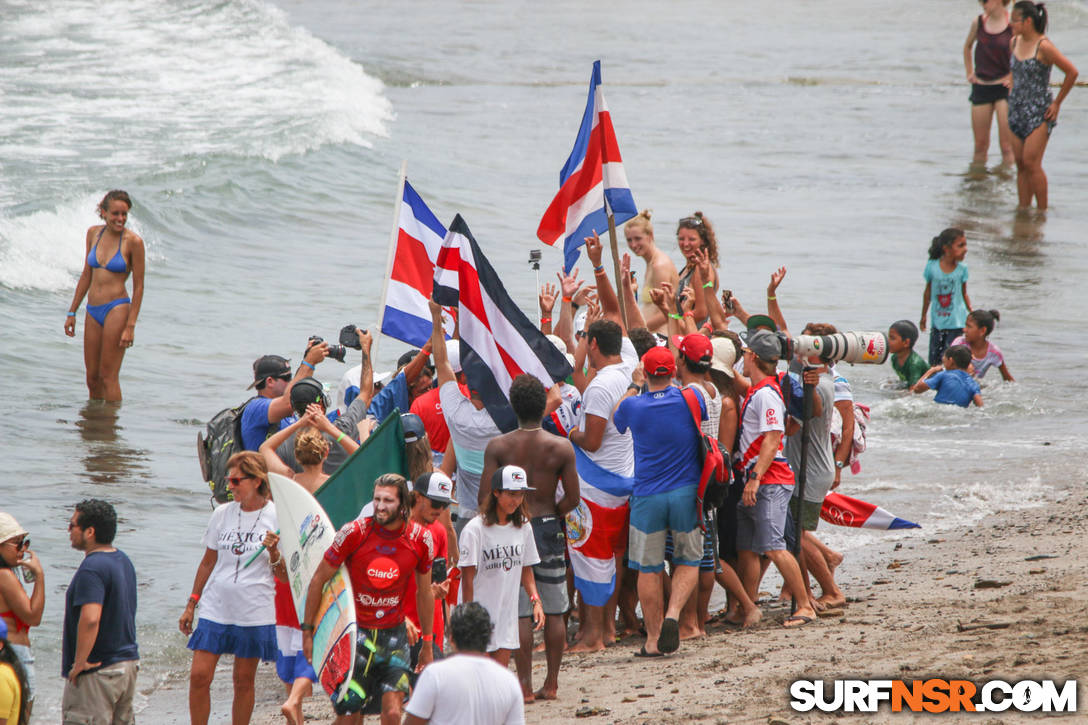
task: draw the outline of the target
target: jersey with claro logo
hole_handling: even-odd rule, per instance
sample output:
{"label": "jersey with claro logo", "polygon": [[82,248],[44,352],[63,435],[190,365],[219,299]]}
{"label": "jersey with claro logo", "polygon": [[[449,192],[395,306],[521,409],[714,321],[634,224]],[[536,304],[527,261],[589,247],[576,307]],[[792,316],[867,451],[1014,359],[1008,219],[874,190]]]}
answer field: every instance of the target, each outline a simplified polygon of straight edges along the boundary
{"label": "jersey with claro logo", "polygon": [[430,532],[417,523],[409,521],[397,531],[390,531],[368,519],[350,521],[339,530],[332,545],[324,555],[325,561],[335,567],[346,565],[355,595],[356,618],[360,627],[385,629],[398,625],[405,619],[405,598],[409,585],[416,572],[425,573],[430,570],[435,554],[435,545]]}

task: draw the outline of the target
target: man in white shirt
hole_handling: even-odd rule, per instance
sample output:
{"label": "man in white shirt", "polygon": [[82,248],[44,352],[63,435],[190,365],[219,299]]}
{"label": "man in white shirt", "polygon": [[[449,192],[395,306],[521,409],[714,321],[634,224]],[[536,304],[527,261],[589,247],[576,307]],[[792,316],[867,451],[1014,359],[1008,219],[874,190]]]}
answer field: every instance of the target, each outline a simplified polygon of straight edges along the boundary
{"label": "man in white shirt", "polygon": [[405,725],[422,725],[429,722],[435,725],[471,723],[478,725],[520,725],[525,722],[521,688],[516,676],[489,657],[486,652],[491,635],[492,626],[488,611],[478,602],[472,601],[458,605],[451,614],[448,627],[457,654],[424,668],[406,708]]}

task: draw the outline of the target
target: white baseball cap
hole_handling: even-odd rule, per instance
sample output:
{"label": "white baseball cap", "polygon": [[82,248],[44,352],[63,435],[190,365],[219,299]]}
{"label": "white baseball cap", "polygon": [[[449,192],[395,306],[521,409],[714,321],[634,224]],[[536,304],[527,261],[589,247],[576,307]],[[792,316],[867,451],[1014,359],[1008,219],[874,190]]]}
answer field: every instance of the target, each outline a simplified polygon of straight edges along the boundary
{"label": "white baseball cap", "polygon": [[448,339],[446,343],[447,358],[452,369],[455,374],[462,372],[460,360],[460,339]]}
{"label": "white baseball cap", "polygon": [[492,490],[497,491],[532,491],[536,490],[534,487],[528,486],[527,475],[524,469],[518,466],[512,465],[507,465],[495,471],[492,477],[491,482]]}
{"label": "white baseball cap", "polygon": [[442,472],[437,471],[423,474],[415,479],[413,486],[414,491],[434,501],[453,505],[458,503],[452,496],[454,486],[452,480]]}

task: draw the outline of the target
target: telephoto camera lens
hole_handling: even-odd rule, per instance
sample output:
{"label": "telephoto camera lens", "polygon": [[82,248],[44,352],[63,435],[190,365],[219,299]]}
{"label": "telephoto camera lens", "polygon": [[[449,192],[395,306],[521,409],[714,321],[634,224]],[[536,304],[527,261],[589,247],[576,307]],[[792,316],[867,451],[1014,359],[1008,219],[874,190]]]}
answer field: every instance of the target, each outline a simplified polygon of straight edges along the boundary
{"label": "telephoto camera lens", "polygon": [[343,345],[329,345],[328,350],[328,357],[332,358],[342,363],[345,361],[346,349]]}

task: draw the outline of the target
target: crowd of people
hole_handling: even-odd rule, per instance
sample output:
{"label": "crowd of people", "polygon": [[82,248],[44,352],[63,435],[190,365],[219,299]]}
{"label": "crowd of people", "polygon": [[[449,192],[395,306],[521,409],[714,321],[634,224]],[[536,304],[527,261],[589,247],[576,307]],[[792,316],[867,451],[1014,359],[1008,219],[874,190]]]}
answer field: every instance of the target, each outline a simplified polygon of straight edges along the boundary
{"label": "crowd of people", "polygon": [[[785,357],[790,329],[776,295],[787,269],[771,273],[764,312],[750,313],[719,278],[717,238],[710,220],[699,211],[678,221],[675,242],[684,259],[679,269],[655,240],[651,214],[645,210],[623,227],[628,249],[646,263],[640,284],[625,253],[617,286],[606,272],[597,234],[584,241],[593,281],[561,272],[539,291],[540,330],[572,363],[571,377],[550,386],[527,374],[516,378],[507,393],[519,427],[503,433],[461,368],[459,340],[446,338],[445,311],[432,301],[432,339],[401,356],[393,374],[374,371],[371,334],[355,329],[362,360],[341,378],[333,405],[314,373],[331,352],[328,343],[311,339],[297,368],[279,354],[264,355],[253,363],[253,396],[239,416],[241,450],[227,461],[230,501],[215,508],[203,537],[204,551],[178,625],[192,651],[188,704],[192,723],[208,723],[212,713],[211,685],[221,656],[233,658],[231,722],[251,720],[259,662],[273,662],[284,687],[283,717],[293,725],[304,722],[302,702],[314,692],[313,639],[320,590],[343,565],[351,580],[365,666],[357,669],[350,696],[336,704],[337,723],[359,722],[364,713],[380,714],[383,723],[523,722],[526,703],[559,697],[562,659],[638,638],[636,658],[662,657],[677,652],[683,640],[705,636],[710,621],[747,629],[768,616],[758,597],[765,572],[773,563],[794,606],[779,626],[802,627],[848,604],[834,574],[844,558],[816,536],[823,499],[857,463],[859,415],[850,384],[834,365],[818,358]],[[995,115],[1004,163],[1016,163],[1020,208],[1048,206],[1042,154],[1078,71],[1045,35],[1048,14],[1042,3],[981,0],[982,13],[972,22],[964,48],[977,164],[985,161]],[[76,503],[68,525],[72,547],[85,554],[66,591],[62,657],[64,722],[130,722],[139,656],[135,633],[136,574],[125,552],[113,547],[118,513],[105,501],[90,499]],[[920,321],[898,320],[887,331],[888,353],[902,388],[962,407],[984,405],[979,382],[991,367],[1012,382],[1002,351],[990,339],[1001,314],[973,306],[967,291],[966,234],[950,227],[931,240]],[[408,470],[386,473],[375,480],[373,500],[339,532],[309,584],[305,611],[297,612],[288,581],[267,474],[285,474],[313,494],[380,424],[399,411]],[[77,308],[87,298],[84,353],[90,398],[120,401],[120,365],[132,342],[143,295],[144,241],[125,226],[132,200],[115,189],[97,207],[104,224],[87,230],[85,263],[63,329],[74,337]],[[0,725],[28,723],[38,685],[28,631],[43,620],[46,578],[26,532],[11,515],[0,512]],[[700,505],[705,435],[715,440],[730,460],[730,485],[719,506]],[[591,510],[603,539],[595,580],[575,565],[574,532]],[[547,669],[539,689],[532,684],[532,659],[539,635]],[[802,328],[803,335],[834,335],[835,326],[814,320]],[[708,604],[720,584],[727,606],[712,616]],[[1048,88],[1053,65],[1065,74],[1056,98]],[[928,360],[913,349],[922,332],[929,332]],[[803,407],[805,385],[813,390],[811,407]]]}
{"label": "crowd of people", "polygon": [[[358,722],[364,713],[380,713],[382,722],[492,722],[519,722],[526,703],[559,697],[562,659],[639,637],[635,657],[661,657],[677,652],[683,640],[704,636],[709,622],[752,628],[768,616],[758,594],[765,572],[773,563],[794,606],[779,626],[800,628],[847,605],[834,573],[844,559],[816,535],[823,499],[858,462],[857,410],[849,382],[834,365],[816,357],[787,359],[790,330],[777,296],[787,269],[774,270],[767,285],[766,312],[750,313],[730,290],[719,289],[716,234],[710,220],[699,211],[676,224],[682,270],[656,247],[650,213],[644,211],[623,228],[630,250],[646,261],[643,285],[624,253],[618,289],[605,271],[602,242],[595,234],[584,242],[593,282],[563,272],[539,290],[540,331],[572,364],[569,379],[548,386],[529,374],[515,377],[507,394],[518,428],[502,432],[460,365],[460,340],[446,338],[446,311],[431,302],[432,330],[426,345],[403,353],[393,375],[373,372],[371,334],[354,329],[361,361],[342,377],[334,400],[314,375],[331,350],[327,342],[311,338],[297,368],[281,355],[267,354],[253,362],[253,396],[238,415],[241,449],[226,462],[230,501],[215,508],[203,537],[204,549],[179,626],[192,653],[189,687],[190,721],[205,724],[212,716],[211,685],[221,656],[233,658],[231,721],[250,721],[259,662],[274,662],[285,691],[282,714],[293,725],[304,722],[302,704],[320,680],[312,662],[315,618],[322,588],[343,565],[350,577],[366,666],[357,669],[350,696],[336,704],[338,723]],[[117,723],[130,721],[138,653],[135,635],[135,574],[126,556],[112,545],[117,513],[104,501],[78,503],[70,523],[72,546],[87,554],[67,593],[63,661],[65,722],[79,722],[80,712],[110,713]],[[1012,381],[1000,349],[989,339],[1000,313],[974,308],[967,292],[966,235],[950,227],[931,240],[920,324],[900,319],[887,332],[889,357],[904,389],[937,391],[936,402],[982,405],[978,381],[993,366]],[[400,414],[408,470],[387,472],[375,481],[373,499],[337,535],[308,586],[305,612],[295,610],[267,475],[276,471],[314,493],[388,416]],[[0,644],[0,709],[29,715],[34,695],[34,660],[26,630],[42,621],[45,577],[26,533],[10,515],[0,513],[0,611],[6,630]],[[592,581],[574,565],[574,531],[591,505],[608,578]],[[702,506],[703,436],[709,436],[730,459],[731,481],[723,501]],[[531,662],[539,632],[546,666],[543,683],[534,688]],[[834,325],[810,321],[801,335],[835,335]],[[930,323],[929,363],[913,348]],[[727,604],[713,615],[708,605],[719,584]],[[796,487],[803,447],[807,447],[803,497]],[[34,581],[29,594],[15,576],[19,567]],[[802,407],[804,385],[813,389],[811,409]],[[474,681],[484,675],[496,678],[493,688]],[[461,666],[445,665],[452,647]]]}

